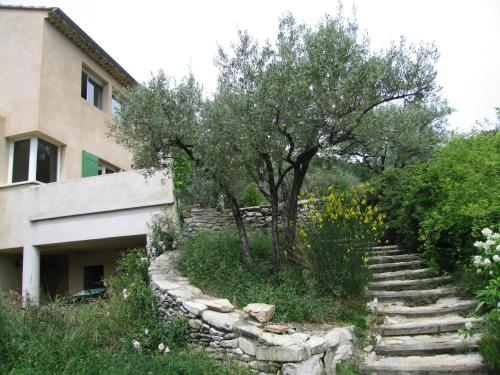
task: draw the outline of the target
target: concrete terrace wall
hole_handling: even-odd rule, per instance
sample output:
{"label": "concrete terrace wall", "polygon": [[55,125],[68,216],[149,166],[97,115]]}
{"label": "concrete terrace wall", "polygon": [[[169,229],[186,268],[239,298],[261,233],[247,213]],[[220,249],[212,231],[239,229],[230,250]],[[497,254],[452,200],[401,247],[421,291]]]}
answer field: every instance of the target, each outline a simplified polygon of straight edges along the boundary
{"label": "concrete terrace wall", "polygon": [[[225,226],[234,226],[234,222],[231,211],[232,210],[226,209],[222,211],[212,208],[200,208],[192,207],[184,219],[184,228],[187,235],[191,237],[201,230],[211,231],[218,230]],[[247,207],[240,209],[244,223],[249,227],[255,229],[265,229],[270,227],[271,223],[271,209],[270,205],[263,205],[259,206]],[[304,207],[305,200],[299,201],[298,220],[303,220],[306,209]],[[282,213],[280,209],[280,214],[279,223],[283,222]]]}
{"label": "concrete terrace wall", "polygon": [[266,331],[270,328],[241,311],[236,309],[226,300],[219,300],[212,296],[204,294],[201,290],[191,285],[187,278],[181,276],[175,269],[175,258],[179,255],[176,250],[161,255],[152,261],[149,270],[151,286],[161,301],[159,311],[164,320],[168,321],[177,315],[189,318],[190,336],[193,345],[202,346],[209,355],[215,359],[222,359],[226,356],[231,357],[252,372],[262,374],[303,375],[335,375],[336,364],[351,357],[353,353],[353,335],[351,327],[334,328],[328,331],[296,333],[290,330],[283,334],[277,334]]}

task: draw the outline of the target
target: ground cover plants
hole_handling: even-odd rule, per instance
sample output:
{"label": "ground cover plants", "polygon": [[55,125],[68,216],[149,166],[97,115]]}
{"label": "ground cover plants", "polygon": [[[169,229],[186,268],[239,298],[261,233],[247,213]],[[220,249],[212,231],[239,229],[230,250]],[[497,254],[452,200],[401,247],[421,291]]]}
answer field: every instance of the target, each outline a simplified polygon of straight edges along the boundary
{"label": "ground cover plants", "polygon": [[145,250],[139,249],[125,254],[120,263],[116,275],[106,282],[110,295],[109,299],[101,299],[79,304],[71,303],[67,300],[60,300],[38,307],[21,308],[11,296],[0,295],[0,374],[42,375],[47,374],[198,374],[237,374],[241,372],[228,361],[223,365],[208,359],[202,352],[190,350],[186,346],[186,322],[180,319],[166,326],[158,317],[155,300],[147,282],[147,266]]}

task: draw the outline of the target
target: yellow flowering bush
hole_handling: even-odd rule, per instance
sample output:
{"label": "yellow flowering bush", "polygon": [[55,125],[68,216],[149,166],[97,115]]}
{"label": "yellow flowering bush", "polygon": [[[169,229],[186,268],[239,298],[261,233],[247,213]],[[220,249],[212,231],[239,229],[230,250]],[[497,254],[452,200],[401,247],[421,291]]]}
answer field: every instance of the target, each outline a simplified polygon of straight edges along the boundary
{"label": "yellow flowering bush", "polygon": [[341,191],[330,185],[327,195],[318,197],[311,193],[306,196],[307,214],[298,232],[299,257],[305,268],[309,271],[310,279],[316,290],[323,294],[336,295],[361,294],[369,278],[369,273],[366,265],[368,248],[374,245],[383,231],[384,214],[380,213],[378,207],[372,204],[370,198],[373,191],[369,184],[364,183]]}

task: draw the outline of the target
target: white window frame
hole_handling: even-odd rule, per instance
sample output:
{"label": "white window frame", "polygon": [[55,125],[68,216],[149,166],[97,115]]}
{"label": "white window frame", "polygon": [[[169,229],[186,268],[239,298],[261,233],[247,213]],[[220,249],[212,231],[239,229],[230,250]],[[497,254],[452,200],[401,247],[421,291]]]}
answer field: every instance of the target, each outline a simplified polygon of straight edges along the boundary
{"label": "white window frame", "polygon": [[8,168],[7,183],[12,184],[14,156],[14,146],[15,142],[28,139],[30,140],[30,152],[29,157],[28,176],[28,180],[24,181],[16,182],[17,183],[33,182],[44,183],[36,180],[37,162],[38,140],[40,138],[45,141],[57,147],[57,159],[56,182],[60,182],[61,170],[61,145],[55,144],[52,141],[44,139],[43,137],[27,137],[25,138],[19,138],[13,139],[9,141],[8,162]]}

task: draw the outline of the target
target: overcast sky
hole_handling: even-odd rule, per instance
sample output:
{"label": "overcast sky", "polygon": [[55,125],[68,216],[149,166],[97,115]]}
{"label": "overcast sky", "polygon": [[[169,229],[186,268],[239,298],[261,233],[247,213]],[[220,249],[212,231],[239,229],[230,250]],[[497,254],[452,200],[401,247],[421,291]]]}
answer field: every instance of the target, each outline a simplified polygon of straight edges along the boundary
{"label": "overcast sky", "polygon": [[[58,6],[130,73],[140,82],[148,80],[152,73],[162,69],[170,76],[181,78],[191,69],[198,81],[202,83],[207,94],[215,89],[217,72],[212,63],[218,46],[229,47],[231,42],[235,41],[237,28],[246,29],[261,41],[275,38],[279,17],[289,10],[300,21],[313,24],[326,14],[336,15],[338,1],[308,0],[254,0],[250,1],[226,0],[131,1],[127,0],[32,0],[26,1],[0,0],[2,4]],[[494,107],[500,107],[500,0],[344,0],[344,13],[349,16],[354,4],[360,29],[368,33],[374,49],[384,48],[403,34],[409,42],[435,42],[441,54],[437,67],[439,84],[443,87],[442,94],[457,111],[448,118],[451,128],[465,130],[471,128],[477,120],[485,118],[495,120]]]}

